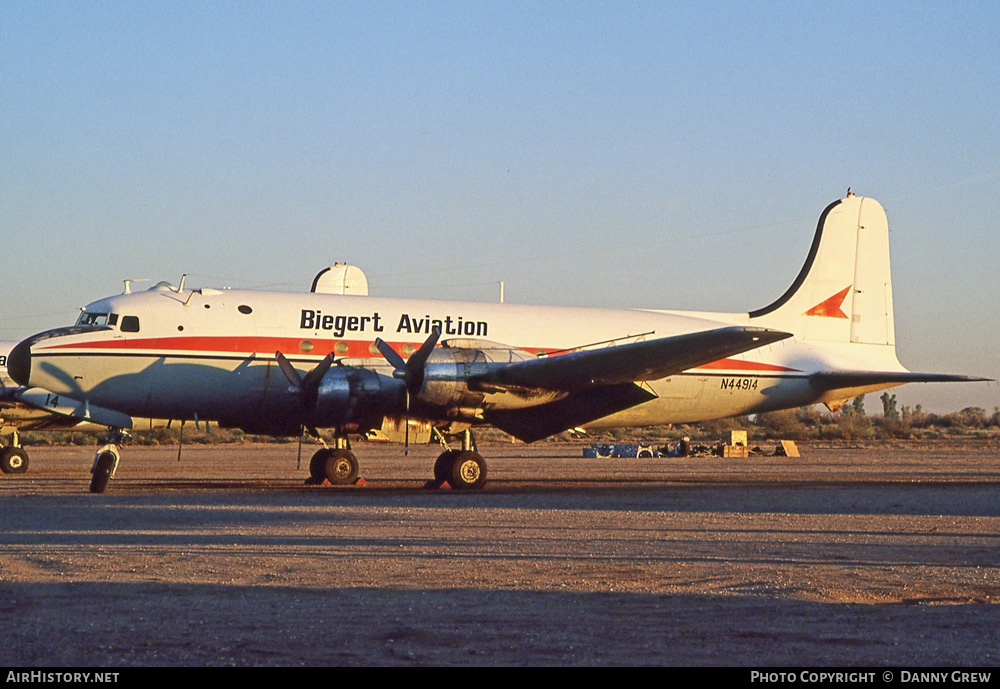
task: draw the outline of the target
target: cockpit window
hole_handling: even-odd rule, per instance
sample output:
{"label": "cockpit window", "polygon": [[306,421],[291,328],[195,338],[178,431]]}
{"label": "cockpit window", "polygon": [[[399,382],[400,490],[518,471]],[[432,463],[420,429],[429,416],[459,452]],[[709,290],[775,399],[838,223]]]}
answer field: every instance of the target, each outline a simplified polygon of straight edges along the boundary
{"label": "cockpit window", "polygon": [[123,316],[121,320],[121,324],[120,328],[122,332],[139,332],[139,319],[135,316]]}
{"label": "cockpit window", "polygon": [[79,317],[76,325],[101,326],[107,326],[109,313],[102,313],[82,312]]}

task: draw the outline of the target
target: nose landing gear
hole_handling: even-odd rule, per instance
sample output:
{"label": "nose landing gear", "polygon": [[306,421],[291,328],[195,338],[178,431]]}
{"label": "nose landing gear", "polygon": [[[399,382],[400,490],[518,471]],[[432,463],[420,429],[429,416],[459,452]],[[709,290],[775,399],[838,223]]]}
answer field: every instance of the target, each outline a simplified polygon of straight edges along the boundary
{"label": "nose landing gear", "polygon": [[89,488],[91,493],[103,493],[110,479],[114,474],[120,460],[119,446],[131,439],[130,434],[123,429],[111,428],[106,438],[106,444],[96,452],[91,471],[92,477]]}

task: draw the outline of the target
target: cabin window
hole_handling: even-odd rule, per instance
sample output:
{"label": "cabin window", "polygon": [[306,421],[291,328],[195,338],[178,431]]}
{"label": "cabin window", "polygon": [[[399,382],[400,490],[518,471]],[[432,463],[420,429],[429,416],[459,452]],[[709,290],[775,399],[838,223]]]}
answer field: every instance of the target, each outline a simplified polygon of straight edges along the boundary
{"label": "cabin window", "polygon": [[252,308],[250,306],[246,305],[241,305],[239,306],[238,307],[238,311],[243,314],[248,315],[252,312]]}
{"label": "cabin window", "polygon": [[121,331],[126,332],[139,332],[140,329],[138,317],[132,316],[124,316],[121,320]]}
{"label": "cabin window", "polygon": [[109,315],[108,321],[108,325],[113,326],[117,325],[119,316],[118,314],[113,313]]}

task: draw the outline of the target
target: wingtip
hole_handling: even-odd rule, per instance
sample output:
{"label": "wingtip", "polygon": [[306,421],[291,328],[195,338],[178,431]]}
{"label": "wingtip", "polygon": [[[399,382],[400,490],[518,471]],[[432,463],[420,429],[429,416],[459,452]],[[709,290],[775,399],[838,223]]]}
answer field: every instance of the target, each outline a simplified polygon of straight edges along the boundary
{"label": "wingtip", "polygon": [[775,342],[793,337],[794,333],[775,329],[753,326],[748,326],[742,329],[750,335],[754,341],[761,341],[762,345]]}

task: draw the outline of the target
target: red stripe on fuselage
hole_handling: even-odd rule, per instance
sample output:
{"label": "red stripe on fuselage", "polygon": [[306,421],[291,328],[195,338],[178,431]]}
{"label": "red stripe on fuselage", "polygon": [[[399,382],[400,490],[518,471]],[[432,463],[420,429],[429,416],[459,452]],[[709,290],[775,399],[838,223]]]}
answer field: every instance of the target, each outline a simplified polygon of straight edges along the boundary
{"label": "red stripe on fuselage", "polygon": [[[127,351],[152,351],[151,356],[167,356],[181,354],[229,352],[243,354],[265,354],[270,356],[279,351],[288,356],[310,355],[320,357],[332,352],[338,357],[364,358],[381,356],[374,347],[374,341],[340,340],[240,336],[206,337],[197,336],[187,337],[174,337],[117,339],[69,343],[54,345],[45,349],[77,349]],[[752,372],[799,372],[799,370],[778,365],[733,359],[722,359],[698,367],[694,370],[718,370]],[[390,346],[404,356],[403,348],[408,344],[418,349],[422,342],[390,342]],[[565,349],[523,348],[530,353],[567,353]],[[335,348],[339,344],[347,345],[346,351],[339,351]],[[313,347],[302,347],[307,341]]]}
{"label": "red stripe on fuselage", "polygon": [[[305,337],[291,338],[240,336],[186,336],[173,337],[145,338],[123,338],[56,344],[44,348],[50,350],[78,349],[138,352],[151,351],[152,355],[167,356],[181,354],[207,353],[272,354],[279,351],[286,355],[295,356],[304,354],[322,356],[332,352],[339,357],[381,357],[374,346],[374,341],[316,339]],[[406,344],[418,349],[422,341],[408,342],[388,342],[401,355]],[[524,348],[534,354],[551,350],[540,348]],[[348,348],[344,352],[343,344]],[[343,346],[337,350],[338,344]]]}

